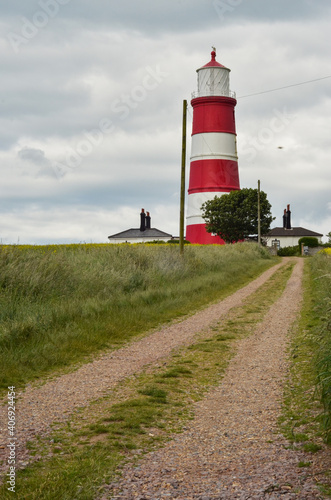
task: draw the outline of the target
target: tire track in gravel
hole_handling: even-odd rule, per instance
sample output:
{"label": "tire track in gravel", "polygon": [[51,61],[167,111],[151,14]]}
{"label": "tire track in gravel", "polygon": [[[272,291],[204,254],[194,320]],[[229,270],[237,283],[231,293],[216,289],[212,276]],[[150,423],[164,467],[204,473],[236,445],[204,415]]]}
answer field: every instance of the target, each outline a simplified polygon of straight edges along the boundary
{"label": "tire track in gravel", "polygon": [[149,453],[134,467],[129,464],[124,467],[122,480],[109,486],[102,499],[148,500],[173,499],[183,500],[242,499],[322,499],[313,479],[314,474],[318,474],[314,461],[309,470],[298,468],[298,462],[307,460],[307,454],[294,450],[286,449],[286,440],[277,432],[277,419],[280,414],[284,380],[287,365],[286,358],[287,335],[300,309],[302,293],[301,288],[303,260],[297,258],[297,263],[282,295],[271,307],[265,317],[257,326],[254,334],[239,342],[236,356],[231,360],[221,384],[210,391],[206,397],[195,405],[195,418],[186,425],[186,430],[171,441],[163,448]]}
{"label": "tire track in gravel", "polygon": [[[146,365],[159,362],[162,358],[166,357],[177,347],[188,345],[193,342],[197,333],[207,329],[216,321],[223,317],[234,307],[241,305],[244,300],[261,286],[282,266],[289,261],[285,258],[282,262],[270,268],[256,279],[223,300],[208,307],[179,322],[176,322],[169,326],[164,326],[160,329],[115,351],[107,352],[93,361],[82,366],[75,371],[47,381],[42,386],[37,386],[28,384],[24,391],[17,393],[16,414],[17,462],[18,467],[23,466],[28,454],[26,447],[26,442],[33,439],[38,435],[47,433],[50,429],[53,422],[63,422],[67,420],[75,409],[86,406],[92,401],[104,396],[122,380],[139,371]],[[6,446],[8,439],[6,432],[7,420],[6,416],[7,408],[4,399],[0,409],[1,434],[0,449],[0,460],[4,460],[0,468],[0,473],[6,471]]]}

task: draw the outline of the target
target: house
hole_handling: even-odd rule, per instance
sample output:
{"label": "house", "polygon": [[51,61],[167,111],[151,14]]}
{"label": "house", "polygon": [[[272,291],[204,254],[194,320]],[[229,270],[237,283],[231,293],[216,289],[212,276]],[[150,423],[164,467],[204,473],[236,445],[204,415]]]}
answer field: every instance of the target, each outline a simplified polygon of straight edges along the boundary
{"label": "house", "polygon": [[303,237],[314,237],[318,239],[319,243],[322,243],[323,234],[318,233],[305,228],[299,227],[291,227],[291,216],[290,205],[287,205],[287,209],[288,210],[284,209],[283,221],[283,227],[278,227],[274,228],[268,233],[267,238],[267,246],[271,247],[276,246],[278,249],[281,248],[298,245],[299,239]]}
{"label": "house", "polygon": [[156,228],[151,228],[151,218],[150,213],[142,209],[140,216],[140,228],[133,228],[108,236],[109,242],[114,244],[123,243],[141,243],[155,241],[162,241],[166,242],[174,237],[170,234],[162,231]]}

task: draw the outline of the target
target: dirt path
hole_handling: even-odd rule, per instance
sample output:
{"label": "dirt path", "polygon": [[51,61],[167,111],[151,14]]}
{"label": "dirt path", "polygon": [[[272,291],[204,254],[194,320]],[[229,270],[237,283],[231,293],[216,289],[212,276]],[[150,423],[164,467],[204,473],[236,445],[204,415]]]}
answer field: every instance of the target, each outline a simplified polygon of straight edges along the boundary
{"label": "dirt path", "polygon": [[206,500],[217,499],[292,499],[322,499],[311,477],[318,472],[313,465],[308,469],[298,468],[298,463],[307,459],[307,455],[301,456],[300,452],[286,449],[284,438],[276,432],[283,390],[283,382],[286,371],[285,351],[287,334],[300,308],[303,261],[299,259],[282,296],[271,308],[252,336],[240,342],[237,354],[230,363],[221,385],[210,391],[204,399],[195,405],[195,419],[189,423],[185,431],[176,437],[162,449],[150,453],[135,467],[128,465],[124,468],[122,481],[110,487],[109,493],[105,493],[102,499],[173,499],[187,500],[194,499]]}
{"label": "dirt path", "polygon": [[[192,343],[197,333],[207,328],[233,308],[241,304],[243,300],[256,290],[272,276],[278,268],[286,263],[285,258],[282,263],[271,268],[249,284],[223,300],[204,309],[184,320],[165,327],[116,351],[106,353],[92,362],[84,365],[77,370],[48,381],[43,386],[28,385],[24,391],[18,394],[16,409],[16,429],[18,466],[25,464],[29,453],[26,447],[26,442],[33,439],[38,435],[48,432],[53,422],[62,422],[68,419],[75,409],[85,406],[104,395],[123,379],[139,371],[146,365],[157,362],[170,354],[173,349]],[[7,407],[3,405],[0,408],[0,419],[3,434],[0,440],[0,460],[5,460],[7,437],[5,430],[6,415]],[[0,467],[2,473],[7,469],[4,462]]]}

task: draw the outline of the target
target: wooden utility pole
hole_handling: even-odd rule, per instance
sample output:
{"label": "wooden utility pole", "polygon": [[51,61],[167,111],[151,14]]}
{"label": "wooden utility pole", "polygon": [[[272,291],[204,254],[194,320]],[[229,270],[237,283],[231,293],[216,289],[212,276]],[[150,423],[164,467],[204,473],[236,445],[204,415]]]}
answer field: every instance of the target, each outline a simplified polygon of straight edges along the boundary
{"label": "wooden utility pole", "polygon": [[182,142],[182,147],[181,170],[181,183],[180,206],[180,254],[183,254],[184,250],[184,222],[185,200],[185,177],[186,155],[186,127],[187,105],[187,101],[183,99],[183,107]]}
{"label": "wooden utility pole", "polygon": [[261,245],[261,229],[260,212],[260,180],[258,180],[258,244]]}

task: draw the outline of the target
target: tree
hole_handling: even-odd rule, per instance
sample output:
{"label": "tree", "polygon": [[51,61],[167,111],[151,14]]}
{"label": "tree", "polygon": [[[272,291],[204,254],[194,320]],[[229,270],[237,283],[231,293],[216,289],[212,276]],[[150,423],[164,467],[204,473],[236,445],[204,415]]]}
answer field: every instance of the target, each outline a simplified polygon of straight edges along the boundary
{"label": "tree", "polygon": [[[202,216],[206,222],[206,228],[208,232],[215,233],[223,239],[227,243],[231,243],[239,241],[251,235],[256,235],[258,232],[258,189],[244,188],[215,198],[206,202],[202,206]],[[269,232],[271,223],[274,219],[271,214],[271,206],[265,193],[261,190],[260,195],[260,212],[261,234],[265,235]]]}

